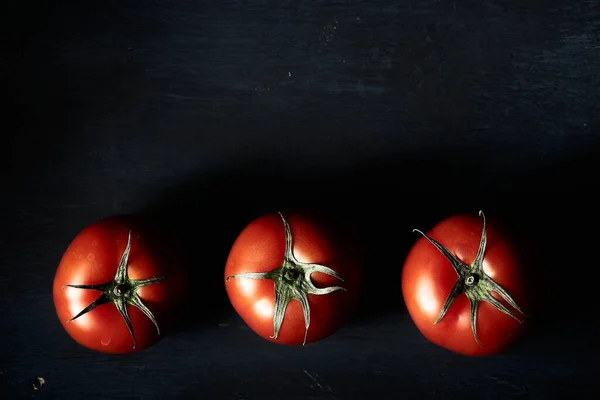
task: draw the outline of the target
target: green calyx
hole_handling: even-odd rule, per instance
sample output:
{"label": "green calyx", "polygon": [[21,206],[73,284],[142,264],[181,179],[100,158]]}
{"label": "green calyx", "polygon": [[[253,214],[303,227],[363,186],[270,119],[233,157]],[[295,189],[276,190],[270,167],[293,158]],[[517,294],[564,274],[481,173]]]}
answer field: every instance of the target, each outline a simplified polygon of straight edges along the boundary
{"label": "green calyx", "polygon": [[114,280],[102,284],[92,285],[80,285],[72,284],[63,286],[63,288],[70,287],[80,289],[94,290],[101,293],[99,297],[76,315],[66,322],[72,321],[93,310],[98,306],[109,303],[113,303],[121,315],[131,335],[133,343],[133,349],[137,346],[133,326],[128,313],[128,305],[134,306],[140,310],[152,321],[156,328],[160,336],[160,330],[158,324],[153,314],[143,302],[137,293],[138,288],[159,282],[165,279],[164,276],[138,280],[130,279],[127,272],[128,266],[128,260],[131,248],[131,232],[129,232],[127,246],[121,257]]}
{"label": "green calyx", "polygon": [[417,232],[423,236],[440,251],[451,264],[457,274],[458,278],[443,306],[438,317],[434,323],[435,324],[439,323],[445,315],[453,302],[459,294],[464,293],[469,300],[470,306],[470,322],[475,341],[481,346],[483,346],[479,340],[477,332],[477,313],[480,302],[485,301],[492,305],[498,310],[522,323],[522,320],[518,317],[508,308],[494,297],[491,292],[494,291],[499,295],[512,307],[525,317],[525,314],[504,288],[494,281],[487,275],[483,269],[483,261],[487,242],[486,229],[486,219],[483,212],[479,210],[479,214],[483,219],[483,226],[478,251],[474,260],[470,265],[465,264],[454,254],[438,242],[427,235],[418,229],[414,229],[413,232]]}
{"label": "green calyx", "polygon": [[341,286],[334,286],[323,288],[317,288],[311,280],[312,273],[317,272],[332,276],[343,282],[342,277],[332,269],[323,265],[311,263],[304,263],[297,260],[293,253],[292,237],[289,225],[283,215],[279,213],[285,229],[285,249],[283,261],[280,266],[271,271],[263,273],[245,273],[227,276],[226,283],[232,278],[263,279],[273,280],[275,288],[275,299],[273,321],[274,334],[270,338],[277,339],[284,319],[287,306],[294,299],[300,302],[303,312],[305,327],[303,345],[306,344],[307,336],[310,323],[310,307],[307,295],[325,295],[340,290],[347,290]]}

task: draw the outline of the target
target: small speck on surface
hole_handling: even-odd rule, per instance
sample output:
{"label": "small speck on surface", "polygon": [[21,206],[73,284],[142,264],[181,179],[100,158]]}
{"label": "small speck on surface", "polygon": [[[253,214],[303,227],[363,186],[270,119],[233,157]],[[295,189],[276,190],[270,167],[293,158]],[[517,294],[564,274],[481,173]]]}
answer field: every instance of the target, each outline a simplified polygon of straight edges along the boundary
{"label": "small speck on surface", "polygon": [[43,377],[39,377],[35,379],[34,379],[32,383],[32,389],[35,391],[39,391],[44,389],[46,382],[44,378]]}

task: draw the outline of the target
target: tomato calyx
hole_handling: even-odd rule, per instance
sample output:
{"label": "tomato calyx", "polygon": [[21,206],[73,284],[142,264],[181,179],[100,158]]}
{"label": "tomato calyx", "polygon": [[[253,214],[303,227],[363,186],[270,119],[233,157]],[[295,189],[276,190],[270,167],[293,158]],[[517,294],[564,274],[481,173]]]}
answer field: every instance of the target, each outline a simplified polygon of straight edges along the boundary
{"label": "tomato calyx", "polygon": [[440,251],[451,264],[457,274],[458,278],[445,302],[439,315],[434,324],[436,324],[440,322],[458,295],[464,293],[469,300],[470,306],[470,323],[474,338],[478,345],[483,346],[479,340],[477,333],[477,313],[480,301],[486,301],[500,311],[513,318],[520,323],[523,322],[512,311],[494,297],[491,293],[493,291],[499,295],[511,306],[523,316],[527,316],[525,314],[504,288],[494,281],[491,277],[487,275],[483,269],[483,261],[487,242],[486,225],[486,219],[483,211],[478,211],[483,220],[483,227],[478,250],[474,261],[469,265],[465,264],[454,254],[441,244],[418,229],[413,230],[424,237]]}
{"label": "tomato calyx", "polygon": [[302,344],[305,345],[310,324],[310,307],[307,295],[325,295],[339,290],[346,291],[343,286],[332,286],[318,289],[311,280],[312,273],[317,272],[331,276],[343,282],[343,278],[335,271],[326,266],[313,263],[306,263],[298,261],[293,253],[291,229],[284,216],[279,212],[285,231],[285,248],[283,260],[280,266],[271,271],[262,273],[244,273],[227,276],[226,282],[233,278],[262,279],[273,280],[275,288],[275,300],[273,316],[273,334],[270,338],[277,339],[283,322],[288,304],[294,299],[300,302],[303,312],[305,327],[304,339]]}
{"label": "tomato calyx", "polygon": [[80,289],[93,290],[101,292],[99,297],[76,315],[66,322],[70,322],[93,310],[98,306],[109,303],[113,303],[123,318],[132,338],[134,349],[136,346],[136,341],[133,326],[128,313],[127,305],[132,305],[140,310],[152,321],[156,328],[160,336],[160,331],[158,323],[152,312],[148,308],[142,301],[137,292],[139,288],[159,282],[167,278],[163,276],[135,280],[128,277],[127,269],[129,256],[131,248],[131,232],[129,232],[127,246],[121,257],[114,280],[102,284],[88,285],[82,285],[72,284],[64,285],[62,288],[68,287]]}

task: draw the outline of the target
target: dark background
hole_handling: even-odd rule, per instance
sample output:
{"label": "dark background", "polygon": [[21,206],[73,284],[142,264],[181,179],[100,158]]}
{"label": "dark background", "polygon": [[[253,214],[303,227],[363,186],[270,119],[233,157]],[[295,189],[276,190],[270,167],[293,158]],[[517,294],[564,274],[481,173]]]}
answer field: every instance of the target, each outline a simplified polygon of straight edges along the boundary
{"label": "dark background", "polygon": [[[3,229],[0,238],[0,398],[193,399],[334,399],[359,398],[563,398],[598,393],[598,301],[597,188],[600,144],[600,2],[591,0],[291,1],[32,1],[4,1],[1,28],[3,116],[5,185],[1,199]],[[53,274],[66,246],[83,227],[105,216],[142,212],[171,234],[208,277],[196,280],[197,312],[189,316],[189,327],[144,352],[127,356],[108,356],[86,350],[70,339],[55,316],[51,292]],[[329,212],[358,235],[365,250],[366,291],[358,315],[334,336],[304,349],[274,345],[250,332],[228,305],[221,279],[228,248],[244,225],[263,212],[298,206]],[[436,221],[457,212],[478,212],[503,220],[524,251],[535,301],[528,335],[506,354],[487,358],[461,357],[426,342],[411,322],[402,303],[399,279],[402,259],[416,238],[411,228],[429,229]],[[32,391],[31,380],[45,377],[44,390]]]}

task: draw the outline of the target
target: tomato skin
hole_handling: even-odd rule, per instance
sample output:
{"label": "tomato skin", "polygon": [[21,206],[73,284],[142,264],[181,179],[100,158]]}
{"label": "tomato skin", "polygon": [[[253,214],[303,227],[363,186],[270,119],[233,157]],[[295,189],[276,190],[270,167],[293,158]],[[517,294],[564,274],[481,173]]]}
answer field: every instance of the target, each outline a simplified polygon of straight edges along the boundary
{"label": "tomato skin", "polygon": [[[329,231],[321,221],[305,214],[296,212],[283,214],[289,224],[293,241],[293,252],[298,261],[322,264],[334,270],[344,278],[343,283],[331,276],[318,272],[313,273],[311,277],[316,287],[320,288],[339,285],[343,286],[347,291],[338,291],[323,295],[307,295],[311,313],[306,343],[315,342],[332,334],[347,320],[356,305],[359,287],[359,275],[357,255],[350,246],[345,247],[338,236]],[[268,280],[261,280],[238,278],[227,281],[225,285],[228,296],[233,307],[250,328],[261,337],[275,343],[290,345],[302,345],[305,332],[304,320],[302,308],[298,301],[293,300],[288,304],[278,338],[273,338],[274,330],[273,322],[275,297],[274,281]],[[235,241],[231,249],[225,266],[224,277],[244,273],[272,271],[282,264],[285,250],[285,230],[280,217],[277,213],[270,213],[257,218],[245,227]]]}
{"label": "tomato skin", "polygon": [[[476,343],[470,324],[470,305],[467,296],[463,293],[456,298],[444,317],[438,323],[434,324],[446,300],[457,280],[457,275],[450,263],[426,238],[421,237],[414,244],[405,260],[402,272],[402,292],[408,312],[420,332],[430,341],[444,348],[460,354],[471,356],[483,356],[497,354],[504,351],[523,333],[525,325],[500,311],[487,302],[480,302],[477,317],[477,333],[482,346]],[[507,291],[522,309],[526,307],[525,280],[516,249],[492,222],[487,224],[487,244],[483,262],[484,272]],[[426,234],[439,242],[469,266],[476,257],[482,230],[482,219],[469,215],[456,215],[439,222]],[[493,292],[493,296],[512,310],[500,296]]]}
{"label": "tomato skin", "polygon": [[167,315],[183,300],[182,296],[185,292],[185,281],[183,271],[176,262],[161,257],[156,244],[154,233],[136,218],[129,216],[115,216],[98,221],[84,228],[72,241],[64,253],[57,269],[53,284],[53,298],[56,312],[59,320],[66,331],[76,342],[90,349],[105,353],[118,354],[140,351],[154,344],[160,338],[152,321],[137,308],[129,305],[127,309],[134,329],[136,344],[134,349],[132,338],[124,320],[113,303],[103,304],[74,320],[67,322],[99,297],[101,293],[97,291],[62,286],[72,284],[102,284],[113,280],[122,255],[126,247],[130,229],[132,233],[127,273],[130,279],[143,279],[159,276],[168,276],[165,280],[139,288],[137,292],[142,301],[153,313],[161,329],[161,337],[169,330]]}

